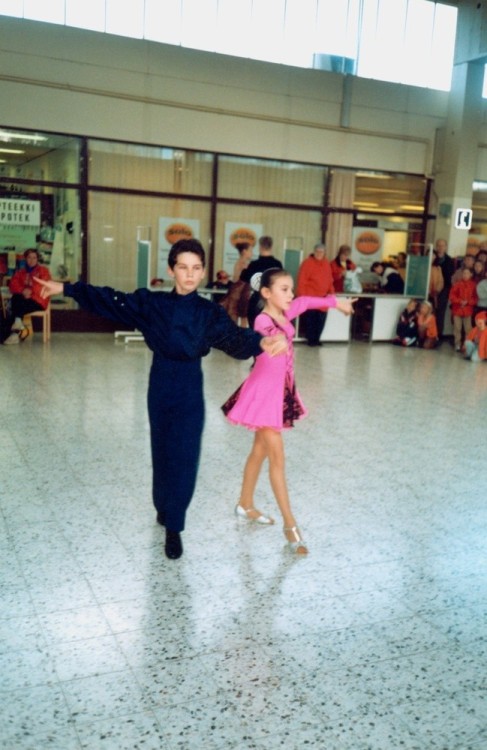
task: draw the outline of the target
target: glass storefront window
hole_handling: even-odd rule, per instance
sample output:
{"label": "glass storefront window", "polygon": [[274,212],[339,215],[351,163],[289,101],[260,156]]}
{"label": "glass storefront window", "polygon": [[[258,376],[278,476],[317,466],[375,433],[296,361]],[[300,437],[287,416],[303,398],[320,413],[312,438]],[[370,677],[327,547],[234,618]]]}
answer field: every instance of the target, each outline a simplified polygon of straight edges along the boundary
{"label": "glass storefront window", "polygon": [[61,280],[78,280],[81,269],[81,238],[79,195],[78,190],[72,189],[30,185],[27,189],[20,191],[3,191],[0,195],[0,275],[5,284],[23,258],[23,252],[27,249],[33,247],[39,250],[43,264],[47,265],[53,278]]}
{"label": "glass storefront window", "polygon": [[330,176],[329,206],[347,208],[362,212],[384,214],[423,214],[424,210],[427,181],[423,176],[390,173],[331,169]]}
{"label": "glass storefront window", "polygon": [[16,129],[0,127],[0,178],[10,178],[14,180],[29,180],[74,183],[79,183],[80,147],[80,139],[38,132],[20,131]]}
{"label": "glass storefront window", "polygon": [[150,279],[163,278],[168,289],[172,283],[168,281],[166,257],[163,252],[169,245],[166,235],[170,228],[187,227],[194,230],[193,236],[201,241],[207,252],[210,235],[210,206],[208,202],[140,196],[128,196],[123,194],[90,192],[89,197],[90,226],[88,255],[89,259],[88,275],[91,284],[108,285],[123,291],[132,291],[137,285],[137,240],[149,241],[151,246]]}
{"label": "glass storefront window", "polygon": [[88,144],[89,152],[89,184],[99,186],[116,186],[120,188],[158,192],[166,192],[207,196],[211,195],[213,167],[213,155],[202,152],[195,152],[169,148],[127,144],[90,140]]}
{"label": "glass storefront window", "polygon": [[229,156],[220,156],[218,160],[218,197],[246,200],[322,206],[327,172],[327,167],[259,159],[253,159]]}
{"label": "glass storefront window", "polygon": [[[4,209],[0,218],[0,272],[7,280],[22,258],[23,251],[29,247],[36,247],[40,252],[43,262],[48,266],[53,278],[78,280],[81,270],[81,223],[79,183],[80,179],[80,138],[0,127],[0,198]],[[35,217],[35,221],[28,221],[16,207],[22,206],[24,201]]]}
{"label": "glass storefront window", "polygon": [[[229,228],[235,228],[235,226],[248,227],[255,232],[257,238],[263,235],[270,235],[273,239],[273,254],[283,262],[286,249],[301,250],[303,259],[312,251],[313,245],[321,240],[321,225],[322,215],[320,211],[301,211],[284,208],[280,209],[261,206],[220,205],[217,212],[215,257],[214,262],[215,273],[219,268],[225,268],[224,247],[229,235]],[[257,255],[257,246],[253,251]],[[232,268],[226,268],[230,272]]]}

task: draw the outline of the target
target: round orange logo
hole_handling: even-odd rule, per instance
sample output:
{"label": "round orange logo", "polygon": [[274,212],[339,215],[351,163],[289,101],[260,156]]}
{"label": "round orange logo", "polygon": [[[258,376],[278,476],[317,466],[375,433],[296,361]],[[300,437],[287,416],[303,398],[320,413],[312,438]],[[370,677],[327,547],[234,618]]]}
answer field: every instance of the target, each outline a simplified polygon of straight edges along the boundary
{"label": "round orange logo", "polygon": [[193,239],[193,231],[189,226],[182,223],[175,223],[168,226],[165,232],[165,237],[168,243],[172,245],[176,242],[183,239]]}
{"label": "round orange logo", "polygon": [[257,238],[254,232],[250,229],[243,227],[237,229],[233,231],[230,237],[230,241],[233,246],[235,246],[239,243],[249,243],[252,248],[256,245]]}
{"label": "round orange logo", "polygon": [[373,231],[367,230],[358,235],[355,241],[355,246],[358,252],[365,255],[371,255],[377,252],[381,246],[381,237]]}

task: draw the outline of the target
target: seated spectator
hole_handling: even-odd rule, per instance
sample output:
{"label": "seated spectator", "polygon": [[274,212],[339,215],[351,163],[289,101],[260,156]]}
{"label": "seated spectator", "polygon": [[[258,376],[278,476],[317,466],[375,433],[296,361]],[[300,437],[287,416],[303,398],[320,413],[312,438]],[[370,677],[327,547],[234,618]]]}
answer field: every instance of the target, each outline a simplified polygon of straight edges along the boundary
{"label": "seated spectator", "polygon": [[16,344],[28,337],[29,329],[24,325],[23,317],[33,312],[42,311],[48,307],[49,300],[41,296],[41,286],[32,282],[34,277],[44,280],[50,280],[51,276],[47,267],[40,264],[38,249],[27,249],[24,253],[25,267],[15,272],[10,281],[9,288],[11,294],[10,305],[10,313],[7,317],[6,324],[5,339],[3,343],[7,345]]}
{"label": "seated spectator", "polygon": [[475,307],[478,301],[476,290],[476,285],[472,277],[472,270],[465,266],[462,271],[462,279],[451,286],[449,297],[453,319],[453,329],[455,350],[460,353],[462,345],[462,332],[467,336],[473,326],[471,322]]}
{"label": "seated spectator", "polygon": [[418,340],[418,346],[424,349],[433,349],[437,347],[439,342],[437,323],[432,304],[428,301],[424,301],[420,304],[417,318]]}
{"label": "seated spectator", "polygon": [[332,273],[333,287],[336,293],[344,293],[344,288],[345,277],[347,271],[353,271],[356,269],[356,265],[350,260],[351,250],[349,245],[344,244],[339,247],[337,255],[330,263],[331,271]]}
{"label": "seated spectator", "polygon": [[467,335],[464,344],[463,350],[465,358],[474,362],[487,361],[487,312],[480,312],[475,317],[475,325]]}
{"label": "seated spectator", "polygon": [[417,300],[411,299],[406,306],[400,315],[396,328],[396,337],[393,341],[394,345],[408,346],[412,346],[416,344],[418,334],[417,325]]}
{"label": "seated spectator", "polygon": [[404,291],[404,282],[397,270],[388,265],[384,262],[374,262],[369,269],[380,277],[380,287],[382,292],[393,294],[402,294]]}

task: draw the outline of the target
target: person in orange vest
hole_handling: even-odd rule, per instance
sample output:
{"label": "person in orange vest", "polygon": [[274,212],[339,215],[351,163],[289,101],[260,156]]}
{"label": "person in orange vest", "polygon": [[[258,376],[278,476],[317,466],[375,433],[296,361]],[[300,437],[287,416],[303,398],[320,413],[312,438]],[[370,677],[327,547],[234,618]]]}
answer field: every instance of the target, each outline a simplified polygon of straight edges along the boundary
{"label": "person in orange vest", "polygon": [[455,350],[460,353],[462,346],[462,330],[466,337],[472,328],[472,317],[478,300],[476,291],[476,287],[471,269],[464,267],[462,271],[462,279],[454,284],[450,289],[449,298],[453,319],[453,329]]}
{"label": "person in orange vest", "polygon": [[11,294],[10,305],[10,314],[7,320],[7,335],[3,343],[7,345],[16,344],[28,337],[29,329],[23,324],[23,317],[30,313],[45,310],[50,302],[41,296],[41,290],[39,285],[34,284],[33,279],[51,280],[51,276],[47,267],[40,264],[38,249],[27,249],[24,254],[25,267],[16,271],[10,280],[9,289]]}
{"label": "person in orange vest", "polygon": [[424,349],[433,349],[437,347],[439,341],[436,317],[433,311],[433,307],[430,302],[425,300],[420,304],[417,318],[418,340],[418,346]]}

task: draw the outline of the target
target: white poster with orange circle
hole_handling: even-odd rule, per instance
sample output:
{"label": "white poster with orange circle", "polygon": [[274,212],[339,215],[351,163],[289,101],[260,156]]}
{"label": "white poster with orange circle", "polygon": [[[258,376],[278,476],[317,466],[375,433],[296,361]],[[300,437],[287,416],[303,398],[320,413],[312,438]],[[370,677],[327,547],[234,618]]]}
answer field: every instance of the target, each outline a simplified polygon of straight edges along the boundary
{"label": "white poster with orange circle", "polygon": [[256,259],[258,255],[258,239],[263,235],[263,228],[261,224],[252,224],[232,222],[225,222],[225,229],[223,258],[223,269],[232,276],[235,263],[239,256],[239,252],[236,246],[240,243],[248,243],[252,248],[252,260]]}
{"label": "white poster with orange circle", "polygon": [[195,219],[164,217],[160,217],[159,222],[158,248],[157,265],[157,278],[167,278],[167,262],[169,250],[174,243],[182,239],[200,239],[200,221]]}
{"label": "white poster with orange circle", "polygon": [[382,260],[384,244],[384,230],[380,229],[372,228],[354,227],[352,234],[352,249],[351,258],[354,263],[365,271],[369,270],[372,263]]}

